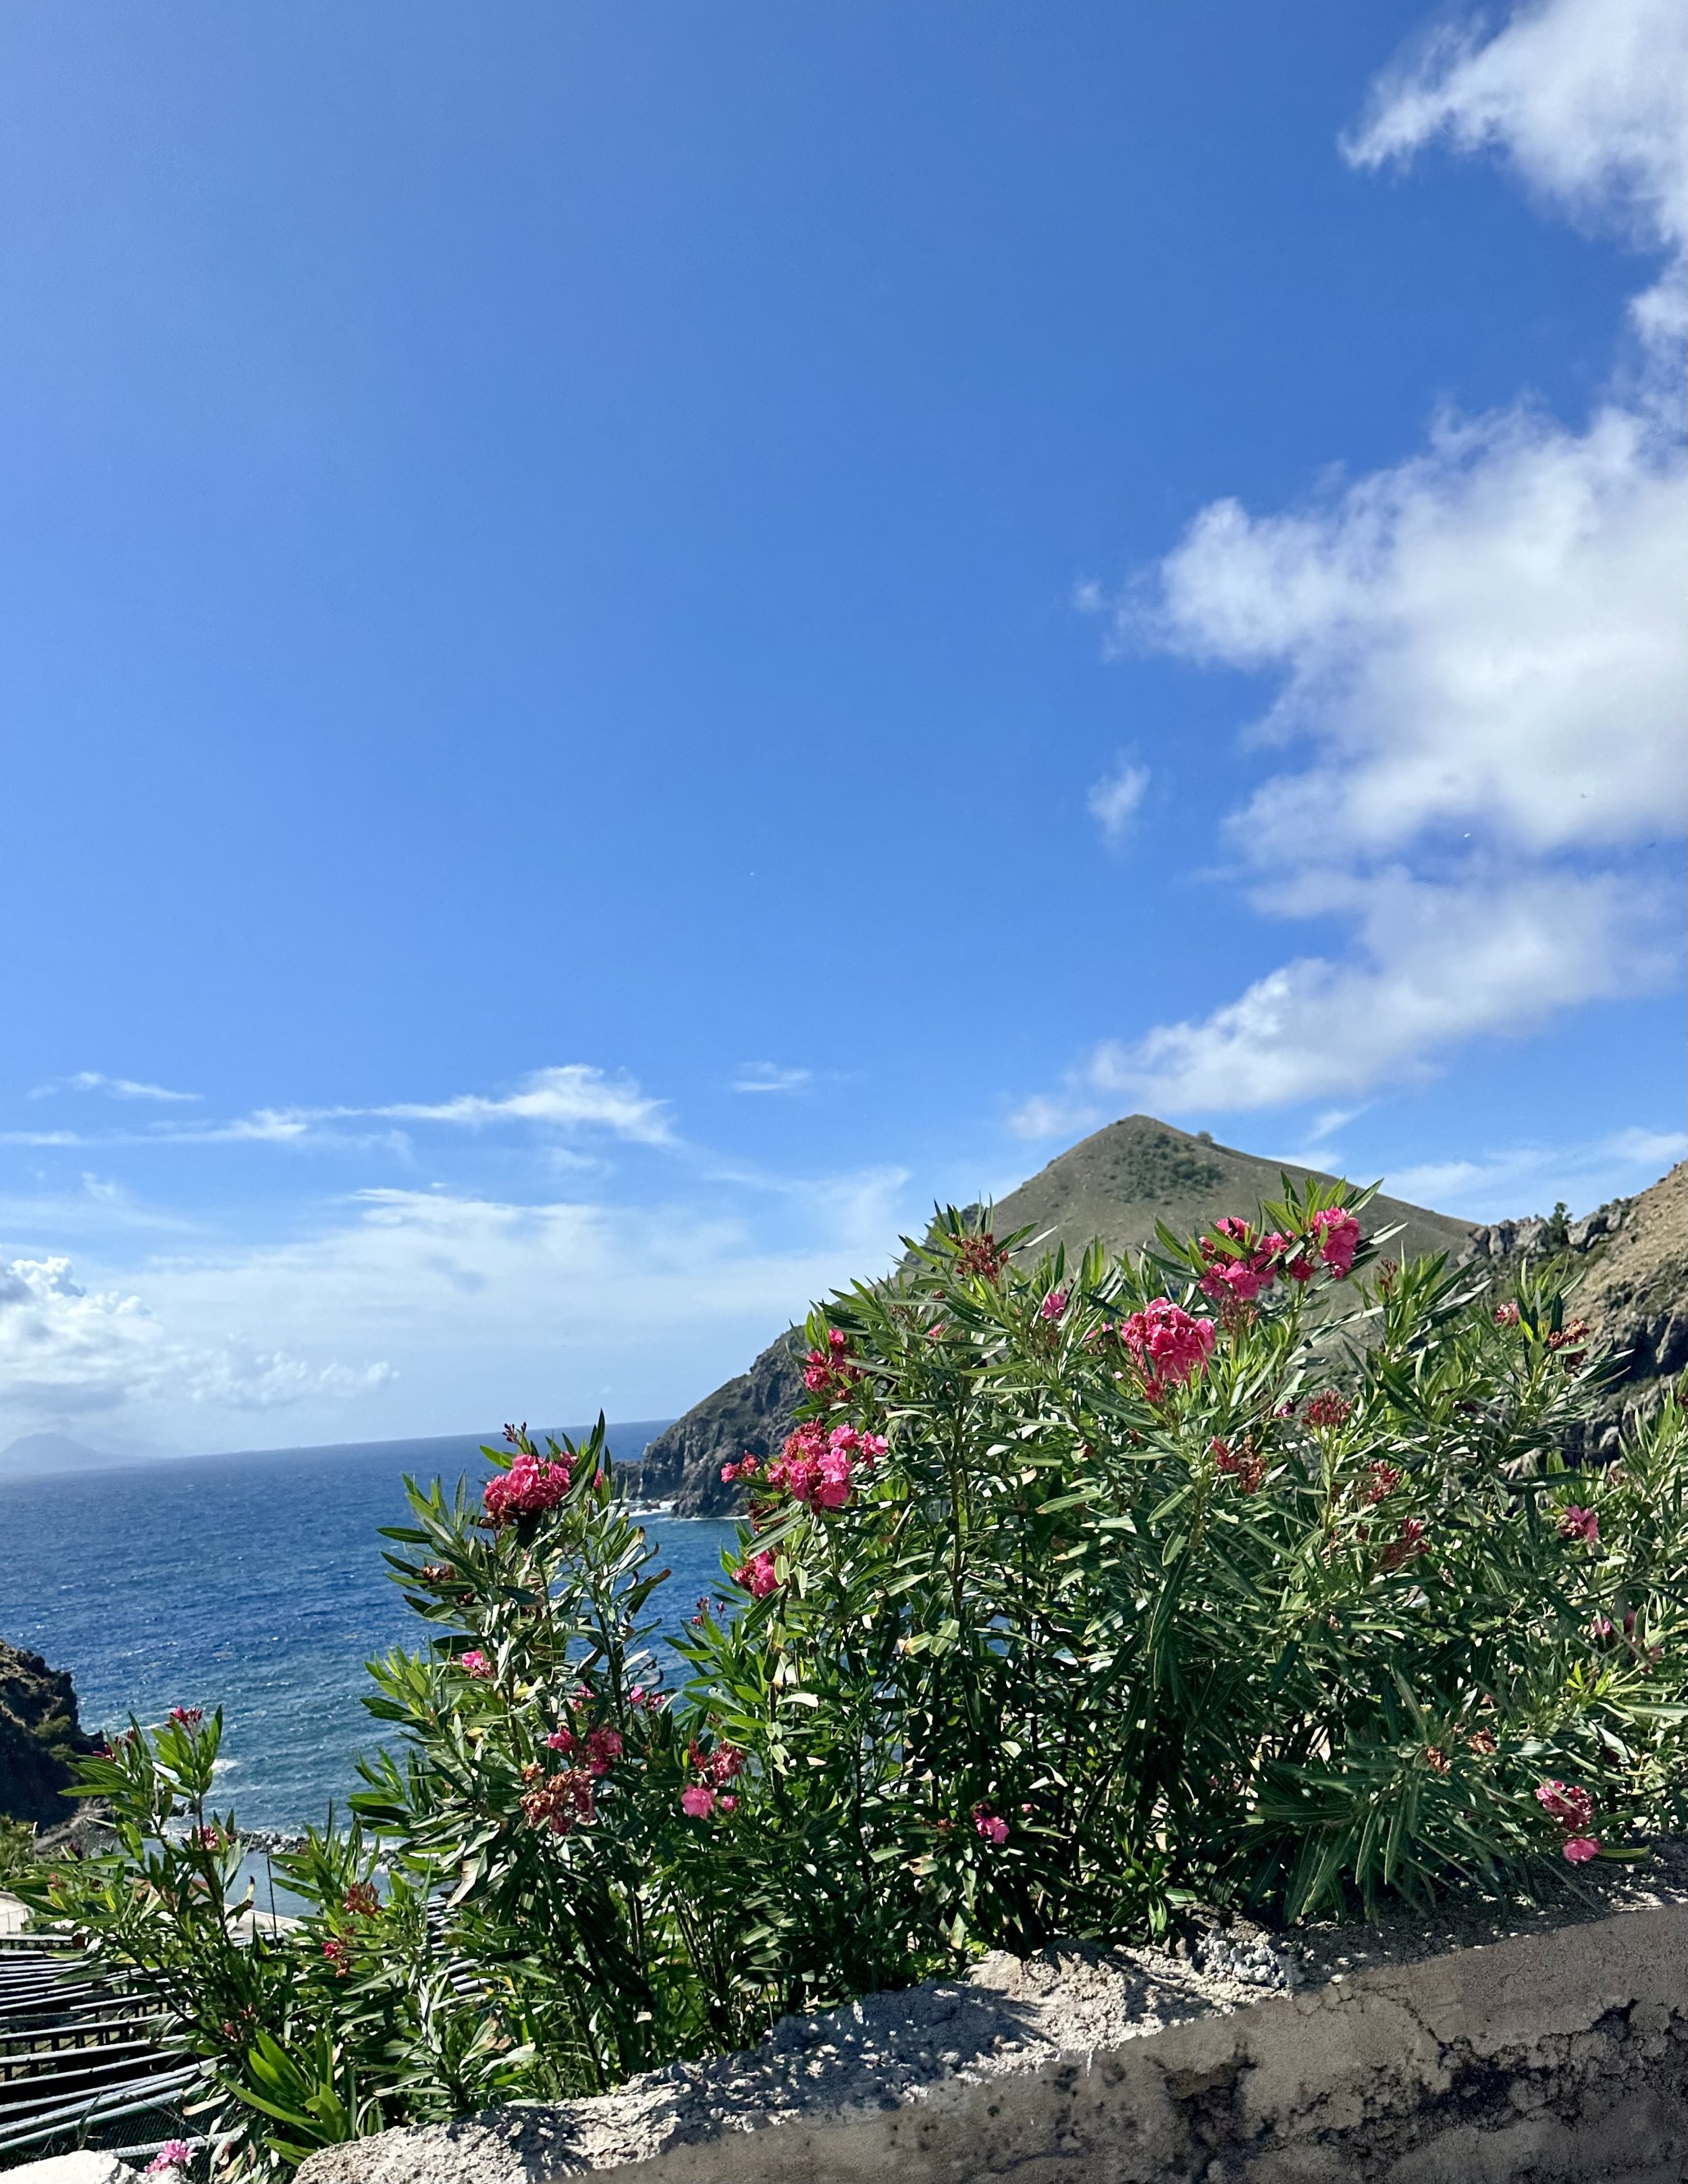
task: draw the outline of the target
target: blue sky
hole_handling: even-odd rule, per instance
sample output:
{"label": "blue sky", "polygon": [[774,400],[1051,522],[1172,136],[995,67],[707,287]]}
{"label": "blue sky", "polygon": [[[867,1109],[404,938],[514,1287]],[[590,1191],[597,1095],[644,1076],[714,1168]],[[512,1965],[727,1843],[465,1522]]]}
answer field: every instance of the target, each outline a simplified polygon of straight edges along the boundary
{"label": "blue sky", "polygon": [[1306,1155],[1473,1217],[1636,1190],[1681,1156],[1683,27],[1676,0],[1556,0],[1477,20],[1409,5],[835,4],[727,6],[90,0],[0,7],[0,846],[12,914],[0,965],[0,1435],[49,1425],[107,1446],[203,1449],[472,1429],[500,1418],[682,1409],[835,1281],[877,1267],[933,1200],[1004,1190],[1100,1122],[1141,1108],[1263,1153]]}

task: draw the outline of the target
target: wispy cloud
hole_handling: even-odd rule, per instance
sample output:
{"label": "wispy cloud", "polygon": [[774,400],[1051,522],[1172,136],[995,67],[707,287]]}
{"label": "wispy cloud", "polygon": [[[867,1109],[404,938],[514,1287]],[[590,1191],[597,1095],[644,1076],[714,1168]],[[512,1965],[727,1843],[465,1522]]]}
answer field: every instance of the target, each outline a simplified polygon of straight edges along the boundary
{"label": "wispy cloud", "polygon": [[1391,1169],[1385,1181],[1390,1193],[1474,1219],[1496,1219],[1546,1211],[1561,1200],[1579,1213],[1615,1196],[1634,1195],[1688,1154],[1688,1134],[1632,1128],[1593,1140],[1566,1145],[1516,1145],[1473,1156]]}
{"label": "wispy cloud", "polygon": [[[442,1100],[290,1107],[265,1106],[226,1120],[158,1121],[142,1128],[81,1133],[66,1130],[0,1132],[0,1142],[36,1146],[243,1144],[289,1145],[389,1143],[403,1148],[408,1142],[402,1132],[351,1133],[341,1127],[348,1123],[390,1121],[477,1131],[510,1123],[526,1123],[564,1133],[594,1128],[629,1141],[666,1146],[675,1143],[666,1101],[645,1095],[632,1078],[575,1063],[541,1069],[523,1078],[515,1089],[504,1095],[462,1094]],[[199,1097],[153,1090],[146,1095],[175,1100]],[[70,1089],[97,1089],[67,1080]]]}
{"label": "wispy cloud", "polygon": [[1087,808],[1101,828],[1106,841],[1116,845],[1123,838],[1128,825],[1141,803],[1150,777],[1148,767],[1123,762],[1114,772],[1095,783],[1087,794]]}
{"label": "wispy cloud", "polygon": [[64,1093],[99,1093],[116,1100],[153,1101],[165,1103],[193,1103],[203,1098],[199,1094],[174,1090],[145,1082],[85,1070],[33,1087],[27,1096],[34,1100]]}
{"label": "wispy cloud", "polygon": [[769,1062],[749,1062],[742,1065],[733,1080],[732,1089],[739,1094],[791,1094],[808,1089],[814,1082],[814,1072],[805,1067],[786,1067]]}

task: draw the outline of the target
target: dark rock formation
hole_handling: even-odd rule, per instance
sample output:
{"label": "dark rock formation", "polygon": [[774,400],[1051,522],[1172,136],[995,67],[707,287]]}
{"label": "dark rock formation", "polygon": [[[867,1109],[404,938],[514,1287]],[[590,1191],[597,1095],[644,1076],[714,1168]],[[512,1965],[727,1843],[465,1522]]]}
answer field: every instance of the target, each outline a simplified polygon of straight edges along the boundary
{"label": "dark rock formation", "polygon": [[76,1759],[95,1750],[97,1740],[81,1730],[76,1697],[70,1674],[51,1669],[41,1656],[0,1641],[0,1815],[48,1827],[67,1821],[74,1808],[63,1794],[72,1780]]}
{"label": "dark rock formation", "polygon": [[799,1330],[792,1329],[758,1356],[749,1372],[731,1380],[649,1443],[643,1453],[641,1491],[647,1499],[673,1499],[681,1514],[727,1515],[740,1505],[738,1490],[720,1479],[721,1466],[750,1452],[764,1458],[776,1452],[791,1428],[794,1412],[805,1392],[800,1374],[804,1345]]}

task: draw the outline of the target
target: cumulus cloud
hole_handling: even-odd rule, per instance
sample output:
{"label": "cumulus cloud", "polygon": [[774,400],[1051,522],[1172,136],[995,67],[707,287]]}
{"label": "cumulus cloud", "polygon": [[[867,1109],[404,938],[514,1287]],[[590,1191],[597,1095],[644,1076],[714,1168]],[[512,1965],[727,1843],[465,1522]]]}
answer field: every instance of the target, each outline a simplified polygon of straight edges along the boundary
{"label": "cumulus cloud", "polygon": [[[1485,419],[1442,419],[1423,452],[1290,511],[1255,515],[1233,499],[1207,507],[1150,577],[1129,588],[1114,610],[1117,640],[1273,677],[1279,688],[1253,739],[1294,754],[1227,823],[1253,907],[1272,917],[1334,919],[1350,936],[1340,956],[1297,956],[1207,1015],[1096,1048],[1060,1090],[1028,1101],[1015,1123],[1028,1136],[1084,1125],[1126,1097],[1173,1112],[1273,1106],[1411,1080],[1458,1041],[1533,1029],[1553,1013],[1657,980],[1675,961],[1660,938],[1674,896],[1645,878],[1650,847],[1680,838],[1688,766],[1681,723],[1688,688],[1688,540],[1682,514],[1688,464],[1669,406],[1611,398],[1579,429],[1523,404]],[[1403,158],[1438,136],[1466,151],[1496,145],[1553,203],[1657,248],[1680,249],[1685,231],[1683,21],[1674,0],[1552,0],[1518,11],[1495,36],[1446,31],[1384,78],[1346,153],[1361,166]]]}
{"label": "cumulus cloud", "polygon": [[1087,794],[1087,808],[1101,827],[1105,838],[1113,844],[1121,840],[1148,787],[1150,774],[1146,767],[1123,762],[1112,774],[1095,783]]}
{"label": "cumulus cloud", "polygon": [[76,1282],[67,1257],[0,1262],[0,1413],[19,1425],[114,1412],[149,1402],[248,1412],[378,1385],[391,1372],[384,1362],[353,1368],[336,1361],[315,1366],[277,1351],[258,1351],[232,1337],[205,1346],[176,1340],[138,1295],[119,1290],[90,1291]]}
{"label": "cumulus cloud", "polygon": [[1676,0],[1548,0],[1518,9],[1498,33],[1485,40],[1474,26],[1445,25],[1378,79],[1365,120],[1342,146],[1354,164],[1369,168],[1407,159],[1437,138],[1467,153],[1492,148],[1507,154],[1525,183],[1587,225],[1617,226],[1639,240],[1680,248],[1688,232],[1688,145],[1683,131],[1683,85],[1688,75],[1688,18]]}

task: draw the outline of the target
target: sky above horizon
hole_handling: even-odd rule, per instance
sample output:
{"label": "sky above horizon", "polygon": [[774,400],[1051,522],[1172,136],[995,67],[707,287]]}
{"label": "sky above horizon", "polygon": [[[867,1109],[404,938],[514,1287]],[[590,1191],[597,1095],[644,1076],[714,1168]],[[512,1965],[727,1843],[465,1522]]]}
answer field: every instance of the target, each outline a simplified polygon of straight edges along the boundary
{"label": "sky above horizon", "polygon": [[1683,1155],[1684,245],[1688,32],[1678,0],[1549,0],[1478,17],[1418,4],[1028,8],[989,0],[606,8],[575,0],[0,3],[0,694],[11,944],[0,956],[0,1436],[56,1429],[102,1448],[179,1452],[476,1430],[504,1417],[664,1416],[685,1409],[835,1283],[879,1270],[934,1201],[1000,1194],[1104,1121],[1142,1111],[1478,1219],[1640,1190]]}

